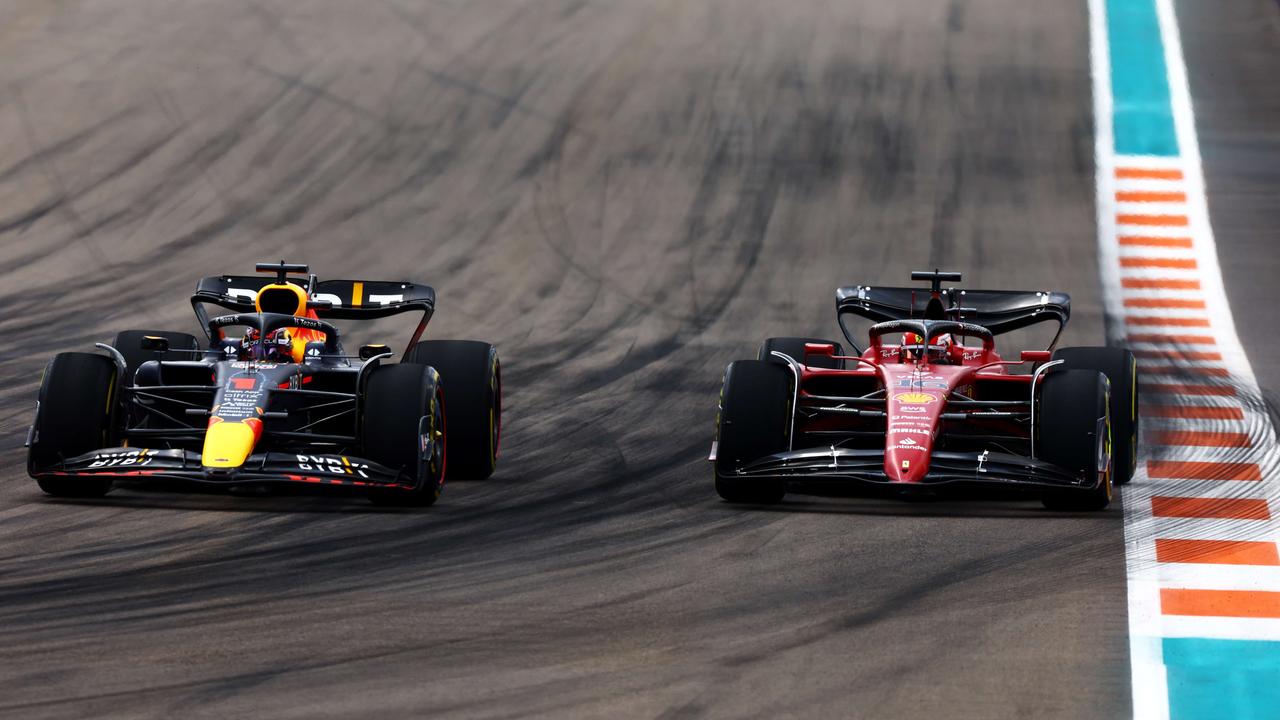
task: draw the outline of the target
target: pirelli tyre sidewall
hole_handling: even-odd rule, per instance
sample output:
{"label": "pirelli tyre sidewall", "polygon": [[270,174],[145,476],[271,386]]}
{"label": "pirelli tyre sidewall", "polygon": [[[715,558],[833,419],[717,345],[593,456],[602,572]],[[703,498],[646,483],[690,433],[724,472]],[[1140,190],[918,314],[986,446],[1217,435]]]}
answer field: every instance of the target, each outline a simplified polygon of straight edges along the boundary
{"label": "pirelli tyre sidewall", "polygon": [[1128,483],[1136,470],[1139,452],[1139,396],[1140,378],[1135,356],[1128,349],[1112,347],[1074,347],[1057,349],[1052,359],[1065,361],[1061,367],[1068,370],[1089,369],[1101,372],[1110,380],[1110,412],[1113,429],[1115,461],[1114,480],[1117,484]]}
{"label": "pirelli tyre sidewall", "polygon": [[75,352],[58,354],[47,366],[42,378],[28,459],[28,471],[46,494],[63,497],[98,497],[106,494],[112,487],[110,479],[59,477],[48,474],[56,471],[62,461],[98,449],[115,445],[118,433],[115,426],[118,386],[117,369],[113,360],[102,355]]}
{"label": "pirelli tyre sidewall", "polygon": [[748,503],[777,503],[785,496],[785,483],[778,479],[741,478],[736,472],[741,466],[763,457],[787,450],[790,444],[791,408],[794,396],[794,377],[788,366],[757,360],[740,360],[730,364],[725,372],[717,418],[715,475],[715,486],[718,494],[726,501]]}
{"label": "pirelli tyre sidewall", "polygon": [[495,471],[501,438],[501,419],[502,401],[501,368],[496,347],[486,342],[467,340],[433,340],[417,343],[407,354],[401,364],[414,364],[431,367],[439,373],[449,403],[448,480],[477,480],[487,478]]}
{"label": "pirelli tyre sidewall", "polygon": [[1052,463],[1081,477],[1083,481],[1081,488],[1052,492],[1044,497],[1044,505],[1052,510],[1089,511],[1105,509],[1111,501],[1113,493],[1112,469],[1114,465],[1113,428],[1110,418],[1110,384],[1106,376],[1095,370],[1054,370],[1049,371],[1040,385],[1037,427],[1037,459]]}
{"label": "pirelli tyre sidewall", "polygon": [[441,378],[433,368],[409,364],[394,364],[370,370],[364,389],[361,429],[364,455],[379,464],[399,472],[413,486],[408,489],[380,489],[370,493],[370,499],[377,504],[397,506],[424,506],[433,504],[439,497],[444,486],[447,463],[446,409]]}

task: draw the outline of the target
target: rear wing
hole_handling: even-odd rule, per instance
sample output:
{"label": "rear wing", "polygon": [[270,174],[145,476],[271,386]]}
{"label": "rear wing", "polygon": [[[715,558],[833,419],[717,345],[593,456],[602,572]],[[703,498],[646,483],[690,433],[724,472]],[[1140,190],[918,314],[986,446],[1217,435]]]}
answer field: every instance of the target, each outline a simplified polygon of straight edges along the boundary
{"label": "rear wing", "polygon": [[[297,285],[308,292],[308,308],[324,319],[372,320],[415,311],[423,312],[423,316],[410,342],[410,348],[419,339],[434,311],[435,291],[429,286],[406,282],[343,280],[318,281],[313,274],[306,279],[286,278],[287,282]],[[205,304],[212,305],[239,313],[256,312],[255,301],[258,291],[265,286],[280,281],[273,277],[221,275],[202,278],[191,298],[191,304],[202,326],[207,328],[209,319]]]}
{"label": "rear wing", "polygon": [[[1070,316],[1070,296],[1065,293],[1044,291],[966,290],[957,288],[941,289],[939,296],[944,310],[944,319],[967,322],[987,328],[994,336],[1044,322],[1056,321],[1058,328],[1049,348],[1055,347]],[[846,338],[856,348],[860,347],[844,324],[846,315],[857,315],[878,323],[892,320],[923,319],[931,294],[928,289],[899,287],[848,286],[837,289],[836,300],[838,319]]]}

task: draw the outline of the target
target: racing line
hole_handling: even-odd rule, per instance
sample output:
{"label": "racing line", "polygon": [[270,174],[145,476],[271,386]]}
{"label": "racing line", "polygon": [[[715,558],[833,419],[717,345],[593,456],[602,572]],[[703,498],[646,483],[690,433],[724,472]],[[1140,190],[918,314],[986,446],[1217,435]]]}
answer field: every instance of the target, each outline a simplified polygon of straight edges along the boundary
{"label": "racing line", "polygon": [[1219,269],[1179,31],[1171,0],[1094,0],[1090,1],[1095,94],[1099,247],[1111,341],[1133,348],[1142,374],[1142,419],[1145,456],[1131,484],[1124,491],[1134,712],[1140,718],[1280,717],[1280,557],[1277,553],[1280,483],[1274,430],[1252,369],[1238,338]]}

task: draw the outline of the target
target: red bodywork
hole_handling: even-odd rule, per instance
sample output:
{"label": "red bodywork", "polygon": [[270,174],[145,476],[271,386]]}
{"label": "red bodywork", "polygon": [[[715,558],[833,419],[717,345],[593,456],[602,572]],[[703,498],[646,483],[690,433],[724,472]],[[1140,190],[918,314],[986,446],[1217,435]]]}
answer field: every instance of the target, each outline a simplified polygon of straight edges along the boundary
{"label": "red bodywork", "polygon": [[[976,398],[976,390],[1015,402],[1018,397],[1029,398],[1032,375],[1009,375],[1007,366],[1047,361],[1051,353],[1026,351],[1018,361],[1004,361],[989,340],[980,347],[953,345],[950,353],[937,353],[943,357],[929,358],[930,353],[904,353],[902,345],[884,345],[874,336],[870,347],[859,357],[837,357],[834,345],[809,344],[798,369],[800,377],[793,437],[851,430],[865,425],[868,437],[883,443],[885,473],[890,483],[921,483],[929,471],[931,456],[945,423],[953,421],[971,428],[977,422],[987,431],[1015,436],[1026,433],[1005,413],[987,411],[988,419],[982,416],[983,408],[961,418],[953,404]],[[863,390],[884,391],[873,403],[876,410],[830,414],[830,396],[852,396],[851,390],[829,390],[824,388],[856,388],[861,384]],[[806,358],[822,356],[844,361],[846,369],[810,367]],[[815,409],[825,405],[826,412]]]}

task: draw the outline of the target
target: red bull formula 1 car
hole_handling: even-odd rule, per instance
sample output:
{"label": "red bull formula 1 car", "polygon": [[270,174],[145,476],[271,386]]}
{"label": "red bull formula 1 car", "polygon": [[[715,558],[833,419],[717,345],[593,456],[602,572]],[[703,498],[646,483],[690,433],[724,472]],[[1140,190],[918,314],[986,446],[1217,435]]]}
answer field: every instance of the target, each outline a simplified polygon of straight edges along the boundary
{"label": "red bull formula 1 car", "polygon": [[[44,371],[34,423],[28,435],[28,472],[48,495],[79,497],[103,496],[119,480],[144,480],[229,488],[290,485],[362,492],[378,504],[427,506],[436,500],[447,478],[483,478],[494,472],[500,437],[501,405],[500,367],[496,349],[485,341],[419,340],[436,307],[433,288],[408,282],[317,280],[305,264],[259,264],[256,270],[276,276],[218,276],[201,279],[190,301],[208,337],[205,343],[184,332],[122,331],[112,344],[96,344],[105,354],[69,352],[56,355]],[[331,320],[369,320],[418,311],[422,316],[399,363],[387,364],[393,352],[382,344],[365,345],[349,356]],[[210,318],[206,304],[233,312]]]}
{"label": "red bull formula 1 car", "polygon": [[[822,339],[772,338],[763,343],[757,359],[732,362],[725,373],[712,455],[717,493],[730,502],[774,503],[798,485],[844,485],[902,496],[994,491],[1037,496],[1052,510],[1100,510],[1110,503],[1114,483],[1128,482],[1136,466],[1138,426],[1136,362],[1128,350],[1104,347],[1054,348],[1070,315],[1070,296],[1054,292],[943,289],[942,282],[960,282],[959,272],[912,272],[912,281],[930,281],[931,289],[853,286],[836,290],[839,326],[854,352],[847,354],[840,343]],[[996,352],[994,336],[1043,322],[1058,324],[1048,350],[1022,352],[1017,360],[1006,360]],[[867,348],[861,350],[846,322],[855,315],[872,321]]]}

